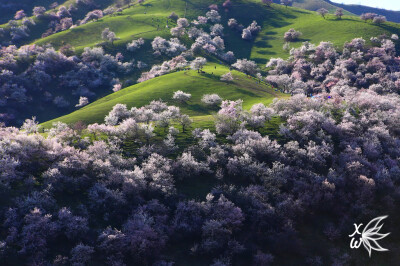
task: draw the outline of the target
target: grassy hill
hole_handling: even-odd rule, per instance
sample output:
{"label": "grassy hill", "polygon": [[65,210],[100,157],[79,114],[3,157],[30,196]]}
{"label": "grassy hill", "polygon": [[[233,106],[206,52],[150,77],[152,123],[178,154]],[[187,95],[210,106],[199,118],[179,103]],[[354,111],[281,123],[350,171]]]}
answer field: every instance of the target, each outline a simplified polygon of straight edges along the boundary
{"label": "grassy hill", "polygon": [[[353,14],[360,15],[363,13],[369,13],[367,12],[376,13],[385,16],[390,21],[400,23],[400,11],[396,11],[383,9],[360,5],[346,5],[339,2],[339,3],[332,2],[332,1],[327,0],[325,1],[336,6],[341,7],[353,13]],[[362,1],[359,2],[362,3]]]}
{"label": "grassy hill", "polygon": [[[314,12],[298,8],[288,8],[275,4],[271,7],[264,6],[259,0],[240,0],[235,2],[230,12],[221,11],[222,19],[222,24],[226,27],[225,32],[226,45],[228,50],[232,50],[238,58],[250,57],[261,65],[265,64],[270,57],[285,57],[289,55],[283,51],[282,47],[284,43],[283,35],[290,27],[303,32],[303,39],[292,45],[297,47],[304,41],[315,43],[322,41],[330,41],[338,46],[342,46],[344,42],[356,37],[364,37],[365,39],[385,33],[389,34],[400,32],[400,26],[394,23],[388,23],[380,26],[369,23],[365,23],[354,16],[345,15],[342,20],[338,20],[331,14],[325,20]],[[102,42],[100,35],[102,30],[108,26],[121,39],[115,43],[115,47],[111,47],[109,52],[126,52],[125,45],[133,39],[141,37],[150,40],[157,36],[168,36],[170,32],[166,29],[167,17],[173,11],[181,17],[185,16],[190,19],[194,19],[199,15],[204,15],[209,4],[213,2],[220,4],[224,1],[206,1],[194,0],[190,1],[178,0],[147,0],[144,5],[135,4],[114,16],[107,16],[99,21],[90,23],[41,39],[39,34],[32,30],[31,38],[27,43],[45,44],[49,43],[58,48],[67,43],[75,47],[78,51],[82,51],[84,47],[97,45]],[[229,29],[226,24],[229,18],[235,18],[246,27],[255,19],[263,27],[255,42],[242,40],[240,34]],[[302,7],[309,8],[311,3],[307,0],[302,0]],[[312,0],[320,3],[324,1]],[[110,0],[101,1],[110,3]],[[175,25],[169,21],[170,26]]]}
{"label": "grassy hill", "polygon": [[[225,42],[228,50],[232,50],[238,58],[251,58],[262,66],[272,57],[288,57],[287,53],[283,51],[282,47],[284,43],[283,36],[285,32],[291,28],[295,28],[303,33],[303,39],[293,44],[294,47],[299,46],[304,41],[315,43],[323,41],[331,41],[340,48],[345,42],[357,37],[363,37],[368,40],[372,37],[382,34],[400,33],[400,26],[395,23],[389,23],[382,25],[377,25],[370,23],[366,23],[354,16],[345,16],[340,21],[330,14],[325,20],[314,12],[296,8],[287,8],[275,4],[269,8],[262,4],[257,0],[240,0],[235,3],[229,12],[221,11],[222,23],[225,27]],[[36,41],[37,44],[43,44],[50,43],[57,48],[67,43],[71,44],[79,51],[88,46],[93,46],[102,42],[100,35],[102,30],[107,27],[114,31],[121,40],[117,41],[112,50],[125,52],[125,45],[133,39],[141,37],[150,40],[156,36],[168,36],[169,32],[165,28],[167,21],[167,16],[172,12],[176,12],[178,15],[193,19],[200,15],[204,15],[210,2],[195,0],[188,2],[181,0],[151,0],[142,5],[136,4],[126,9],[118,16],[106,17],[98,21],[83,25],[67,31],[58,33]],[[242,40],[240,34],[229,29],[226,24],[229,18],[234,18],[247,27],[254,19],[262,26],[262,30],[254,42]],[[224,1],[216,1],[221,3]]]}
{"label": "grassy hill", "polygon": [[[86,24],[63,32],[57,33],[46,38],[36,40],[35,43],[40,44],[51,43],[54,47],[58,48],[67,43],[71,44],[80,52],[84,47],[93,46],[102,42],[100,36],[103,29],[108,27],[121,39],[115,43],[115,49],[124,49],[126,43],[135,38],[141,37],[147,39],[152,39],[156,36],[169,34],[169,30],[166,29],[167,22],[167,18],[173,11],[182,17],[185,15],[186,4],[183,0],[155,0],[147,1],[144,5],[136,4],[113,16],[107,16],[97,21]],[[187,13],[193,13],[192,18],[205,13],[206,4],[200,4],[201,8],[195,8],[194,12],[186,12]]]}
{"label": "grassy hill", "polygon": [[[315,11],[321,8],[324,8],[328,10],[332,13],[338,8],[336,4],[334,3],[328,3],[327,1],[321,0],[294,0],[292,6],[313,11]],[[348,15],[352,15],[352,13],[351,13],[346,10],[345,9],[344,14]],[[276,0],[273,2],[280,3],[280,1]]]}
{"label": "grassy hill", "polygon": [[40,45],[48,43],[52,44],[56,49],[67,43],[73,46],[78,52],[83,50],[83,48],[95,46],[102,41],[100,37],[102,31],[108,26],[112,32],[113,30],[121,40],[116,41],[114,45],[123,47],[124,46],[119,44],[124,44],[133,39],[133,37],[140,37],[148,39],[154,38],[155,35],[166,35],[164,30],[157,32],[157,26],[153,23],[151,21],[150,17],[141,14],[133,17],[129,16],[107,17],[96,22],[89,23],[79,27],[74,28],[70,30],[57,33],[45,38],[35,41],[36,44]]}
{"label": "grassy hill", "polygon": [[[400,23],[400,11],[396,11],[377,8],[362,5],[348,4],[344,4],[339,1],[334,2],[329,0],[294,0],[292,6],[301,8],[312,11],[315,11],[321,8],[324,8],[328,10],[332,13],[334,13],[336,9],[340,7],[344,9],[344,15],[360,15],[363,13],[369,13],[367,12],[375,13],[386,16],[388,20],[393,22]],[[274,0],[275,3],[280,3],[280,0]],[[362,3],[362,1],[359,2]]]}
{"label": "grassy hill", "polygon": [[[162,76],[124,89],[100,99],[79,110],[67,115],[47,122],[42,124],[45,128],[51,127],[53,122],[60,121],[71,124],[81,121],[87,124],[103,122],[105,117],[115,104],[121,103],[125,104],[130,108],[134,106],[139,107],[147,104],[153,100],[161,99],[165,101],[169,104],[179,106],[183,113],[190,115],[194,118],[196,126],[207,126],[211,121],[211,115],[216,111],[205,106],[201,101],[202,95],[216,93],[225,99],[235,100],[240,99],[244,100],[244,108],[249,109],[253,104],[261,102],[265,104],[271,103],[274,98],[287,97],[287,95],[277,92],[271,88],[264,84],[258,84],[256,80],[252,78],[248,78],[245,74],[235,71],[232,72],[235,78],[234,82],[224,82],[220,81],[220,76],[230,71],[226,66],[210,63],[204,69],[205,73],[202,74],[192,70],[188,71],[181,71]],[[187,103],[181,104],[171,99],[176,90],[181,90],[192,94],[192,99]]]}
{"label": "grassy hill", "polygon": [[[269,59],[279,57],[286,58],[290,55],[282,49],[284,43],[283,36],[286,31],[293,28],[303,33],[302,39],[292,44],[292,47],[299,47],[305,40],[315,44],[324,41],[330,41],[340,48],[345,42],[357,37],[362,37],[368,40],[372,37],[384,34],[400,33],[400,25],[393,23],[378,25],[361,21],[358,17],[346,15],[340,20],[336,19],[333,15],[329,15],[324,19],[315,12],[293,7],[285,7],[281,5],[274,4],[269,8],[258,0],[239,0],[233,2],[232,8],[227,12],[220,10],[222,18],[221,23],[225,28],[224,35],[226,49],[234,52],[237,58],[249,58],[257,62],[261,69],[265,69],[265,65]],[[166,27],[168,17],[173,11],[181,17],[185,16],[189,19],[194,19],[199,15],[203,15],[207,12],[209,3],[223,4],[223,0],[214,1],[194,0],[189,1],[179,0],[148,0],[143,4],[134,4],[114,16],[107,16],[99,20],[62,32],[40,39],[38,33],[32,33],[30,42],[42,45],[49,43],[58,48],[66,44],[71,44],[79,54],[87,46],[94,47],[102,44],[101,35],[102,30],[107,27],[114,31],[120,39],[112,45],[105,45],[106,53],[115,54],[119,52],[123,53],[126,61],[133,58],[144,62],[150,66],[161,63],[166,58],[155,58],[152,54],[150,42],[155,36],[170,37],[169,31]],[[240,33],[229,29],[227,22],[229,18],[235,18],[246,27],[255,19],[262,28],[256,39],[251,41],[243,40]],[[31,112],[41,121],[46,121],[73,111],[74,108],[52,111],[44,105]],[[133,54],[126,50],[126,43],[141,37],[146,40],[146,45],[138,52]],[[146,99],[137,103],[146,103],[151,100],[151,89],[140,84],[126,90],[144,87],[140,96],[134,98]],[[182,72],[170,75],[166,78],[162,77],[156,80],[167,82],[163,86],[180,89],[170,81]],[[181,76],[178,85],[185,81],[189,89],[196,90],[196,84],[186,76]],[[105,91],[95,91],[99,98],[111,93],[109,89]],[[137,80],[140,73],[137,72],[123,79]],[[106,5],[115,1],[107,0],[101,0],[102,5]],[[107,106],[107,110],[103,111],[100,115],[106,114],[114,103]],[[240,84],[244,90],[249,89],[247,83]],[[189,46],[191,41],[184,37],[183,41]],[[169,20],[168,24],[171,28],[175,23]],[[74,116],[82,115],[82,112],[75,112]],[[100,101],[107,101],[108,96]],[[80,120],[78,117],[72,121]],[[101,112],[94,112],[95,115]],[[94,120],[98,121],[99,116]]]}
{"label": "grassy hill", "polygon": [[[49,16],[38,18],[32,15],[34,6],[43,6],[47,9],[46,14],[56,13],[61,5],[67,7],[71,6],[75,6],[76,10],[70,14],[74,23],[84,18],[87,13],[95,8],[98,9],[104,9],[110,6],[123,6],[123,0],[96,0],[94,5],[77,4],[75,0],[58,1],[56,6],[53,10],[49,6],[55,2],[52,0],[38,0],[34,1],[28,0],[19,0],[18,2],[13,0],[4,0],[6,3],[0,3],[0,28],[8,28],[9,26],[8,21],[14,19],[15,12],[22,9],[28,17],[32,18],[36,25],[29,25],[29,37],[19,40],[14,44],[21,45],[30,44],[35,40],[40,39],[43,33],[45,33],[48,28],[51,21]],[[3,36],[0,40],[1,41],[7,40],[7,38]]]}
{"label": "grassy hill", "polygon": [[[344,43],[356,37],[362,37],[368,40],[372,37],[384,34],[400,33],[400,25],[395,23],[389,23],[382,25],[377,25],[370,23],[365,23],[358,18],[353,16],[344,16],[340,21],[332,15],[328,15],[325,19],[318,15],[314,12],[296,8],[287,8],[275,4],[273,8],[253,9],[255,20],[262,24],[262,30],[256,39],[254,43],[248,44],[250,52],[249,57],[254,60],[262,66],[272,57],[279,57],[286,58],[290,55],[282,49],[284,43],[283,36],[286,31],[293,28],[303,33],[302,39],[297,42],[292,43],[292,47],[299,47],[305,41],[317,44],[322,41],[330,41],[336,46],[341,48]],[[240,51],[246,53],[244,49],[233,49],[233,51],[240,57],[244,57],[248,54],[240,54]],[[241,43],[236,36],[236,40],[228,41],[228,49],[231,48],[230,44]],[[240,11],[235,9],[235,12],[239,15]]]}

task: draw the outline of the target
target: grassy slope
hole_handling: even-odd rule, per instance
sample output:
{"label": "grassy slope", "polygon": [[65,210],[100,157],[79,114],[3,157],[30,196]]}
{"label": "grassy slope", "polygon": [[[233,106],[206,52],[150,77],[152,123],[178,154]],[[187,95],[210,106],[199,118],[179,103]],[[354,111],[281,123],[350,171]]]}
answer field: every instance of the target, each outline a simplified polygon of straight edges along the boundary
{"label": "grassy slope", "polygon": [[[302,40],[317,43],[321,41],[331,41],[338,46],[355,37],[369,38],[383,33],[400,32],[400,26],[394,23],[388,23],[382,26],[365,23],[353,16],[346,16],[341,20],[337,20],[331,14],[327,19],[323,19],[314,12],[296,8],[287,8],[275,4],[270,8],[262,5],[259,0],[242,0],[234,2],[232,10],[228,13],[221,11],[223,18],[222,24],[226,27],[227,19],[233,17],[246,26],[255,20],[264,27],[254,43],[242,40],[239,34],[226,28],[226,38],[227,48],[234,51],[238,57],[251,57],[263,65],[270,57],[285,57],[289,56],[282,49],[284,42],[282,36],[290,27],[303,32],[303,39],[293,46],[299,46]],[[135,38],[142,37],[149,40],[158,35],[166,36],[169,32],[165,30],[166,22],[166,17],[173,11],[182,16],[186,14],[188,18],[192,19],[199,15],[203,15],[207,10],[207,6],[212,2],[222,3],[224,1],[206,1],[196,0],[188,1],[187,8],[184,0],[147,0],[144,5],[135,4],[130,8],[124,10],[120,15],[112,17],[106,17],[96,22],[89,23],[70,30],[58,33],[43,39],[37,39],[34,43],[41,44],[51,43],[57,48],[67,43],[71,44],[80,51],[87,46],[93,46],[102,42],[100,35],[101,31],[107,27],[114,31],[122,39],[116,42],[115,50],[123,50],[127,42]],[[159,24],[160,30],[156,31]],[[39,37],[32,32],[33,36]],[[101,0],[106,2],[111,0]]]}
{"label": "grassy slope", "polygon": [[[395,22],[400,23],[400,11],[389,10],[360,5],[352,4],[343,4],[339,1],[338,3],[327,0],[325,1],[328,2],[336,6],[341,7],[357,15],[361,15],[363,13],[369,13],[367,12],[375,13],[386,16],[387,20]],[[364,2],[360,1],[361,5]]]}
{"label": "grassy slope", "polygon": [[249,44],[251,47],[251,52],[250,57],[262,66],[267,62],[269,58],[278,57],[286,58],[290,55],[282,49],[284,43],[283,36],[286,31],[292,28],[301,31],[303,35],[301,40],[291,45],[298,48],[305,40],[317,44],[322,41],[330,41],[339,48],[346,42],[356,37],[362,37],[367,40],[374,36],[385,34],[400,33],[400,25],[395,23],[386,23],[383,25],[377,25],[370,23],[366,23],[353,16],[345,16],[340,20],[336,19],[333,15],[328,15],[325,20],[314,12],[295,8],[287,8],[274,4],[273,8],[257,9],[253,9],[254,14],[253,18],[263,25],[262,31],[256,39],[253,45]]}
{"label": "grassy slope", "polygon": [[[375,13],[386,16],[389,21],[400,23],[400,11],[396,11],[377,8],[366,6],[354,4],[344,4],[339,1],[334,2],[329,0],[294,0],[292,6],[314,11],[318,10],[320,8],[324,8],[328,9],[333,14],[338,7],[343,8],[345,15],[360,15],[363,13],[369,13],[367,12]],[[280,0],[274,0],[275,3],[280,3]],[[362,1],[359,2],[362,4]]]}
{"label": "grassy slope", "polygon": [[[282,48],[284,43],[283,36],[288,29],[294,28],[303,32],[303,39],[298,42],[291,44],[295,47],[300,46],[303,41],[309,41],[316,44],[322,41],[331,41],[339,47],[345,42],[357,37],[364,37],[367,41],[370,37],[382,34],[400,33],[400,25],[393,23],[387,23],[381,26],[365,23],[355,17],[346,16],[341,20],[337,20],[331,15],[324,19],[314,12],[295,8],[286,8],[280,5],[274,5],[269,8],[261,4],[259,0],[241,0],[234,3],[232,9],[228,12],[221,11],[222,23],[225,27],[225,41],[227,50],[233,50],[237,58],[250,58],[258,63],[260,67],[264,68],[266,62],[273,57],[288,57],[288,53],[284,52]],[[165,28],[167,21],[167,16],[173,11],[182,17],[186,14],[189,19],[193,19],[200,15],[204,15],[211,1],[194,0],[186,2],[182,0],[147,0],[144,5],[135,4],[130,8],[126,9],[119,15],[111,17],[108,16],[100,20],[63,32],[36,41],[37,44],[51,43],[57,48],[67,43],[72,44],[78,52],[87,46],[95,46],[102,42],[100,35],[101,31],[107,26],[114,31],[121,40],[116,41],[114,46],[108,45],[106,49],[108,53],[123,52],[126,60],[134,59],[143,61],[149,65],[160,63],[160,59],[155,59],[152,55],[150,41],[156,36],[168,37],[169,33]],[[246,41],[241,39],[240,33],[230,30],[226,24],[228,19],[233,17],[247,27],[254,19],[262,26],[262,30],[254,41]],[[127,52],[125,46],[129,42],[140,37],[147,39],[146,46],[134,54]],[[48,116],[47,108],[33,114],[43,121],[63,114],[67,111],[53,113],[52,117]],[[111,90],[95,92],[100,96],[107,95]],[[127,78],[137,80],[138,72]],[[223,0],[215,2],[222,4]],[[156,30],[158,25],[161,30]],[[167,82],[171,79],[165,78]]]}
{"label": "grassy slope", "polygon": [[[159,35],[166,35],[170,32],[166,28],[167,18],[173,11],[183,17],[185,13],[185,2],[181,0],[151,0],[142,5],[135,4],[130,8],[125,9],[124,11],[113,16],[107,16],[97,21],[86,24],[70,30],[58,33],[42,39],[35,41],[36,44],[43,44],[50,43],[56,48],[60,48],[63,44],[68,43],[75,47],[79,53],[84,47],[93,46],[102,42],[101,37],[101,33],[105,27],[109,27],[121,40],[115,42],[115,49],[124,49],[125,45],[133,39],[141,37],[150,40]],[[201,14],[200,8],[194,15]],[[160,29],[157,31],[158,25]]]}
{"label": "grassy slope", "polygon": [[[254,79],[250,79],[242,73],[233,70],[235,81],[231,83],[222,82],[218,78],[230,70],[226,67],[221,65],[209,64],[204,69],[206,74],[199,74],[194,70],[177,72],[166,75],[138,84],[132,86],[105,97],[81,109],[70,114],[45,123],[42,125],[47,128],[51,126],[54,121],[62,121],[70,124],[79,121],[87,123],[103,122],[105,116],[112,108],[115,104],[120,103],[126,104],[130,108],[134,106],[139,107],[147,104],[154,99],[161,99],[171,104],[179,106],[183,112],[192,116],[199,126],[205,126],[209,125],[211,115],[215,110],[206,107],[200,100],[204,94],[218,93],[222,98],[234,100],[239,99],[244,100],[244,108],[250,108],[253,104],[261,102],[267,104],[271,103],[274,98],[287,96],[277,92],[263,84],[257,84]],[[172,100],[173,91],[182,90],[192,94],[192,98],[187,104],[180,104]],[[217,69],[213,68],[217,65]]]}
{"label": "grassy slope", "polygon": [[[380,26],[364,22],[353,16],[345,16],[342,20],[338,20],[331,14],[325,20],[314,12],[296,8],[286,8],[280,5],[274,5],[270,8],[264,6],[257,0],[241,0],[234,3],[232,10],[227,13],[221,11],[223,19],[222,23],[227,28],[226,24],[227,20],[232,17],[236,18],[239,22],[246,26],[255,20],[264,27],[255,42],[241,40],[240,34],[227,29],[225,37],[228,49],[234,51],[238,57],[251,57],[263,65],[270,57],[285,57],[289,55],[283,51],[282,47],[284,43],[283,35],[290,27],[303,32],[303,39],[293,46],[299,46],[303,40],[315,43],[322,41],[331,41],[338,46],[342,46],[344,42],[356,37],[368,38],[385,33],[400,32],[399,24],[389,23]],[[136,5],[125,10],[120,16],[110,17],[67,31],[59,33],[37,41],[38,44],[51,43],[57,48],[66,43],[72,44],[79,50],[86,46],[93,46],[101,42],[100,33],[106,26],[114,31],[121,40],[116,42],[116,49],[124,47],[126,43],[135,38],[142,37],[150,39],[158,35],[164,35],[168,33],[164,30],[166,23],[166,17],[173,11],[181,16],[185,15],[185,2],[181,0],[150,0],[144,5]],[[188,2],[186,16],[191,19],[206,12],[207,2],[196,0]],[[163,30],[157,31],[157,24]]]}
{"label": "grassy slope", "polygon": [[[323,0],[297,0],[293,1],[293,6],[296,7],[313,11],[315,11],[321,8],[324,8],[328,10],[333,13],[338,7],[335,5],[327,2]],[[351,13],[345,10],[344,13],[347,15],[351,15]]]}
{"label": "grassy slope", "polygon": [[121,43],[125,43],[132,39],[132,36],[143,37],[149,36],[151,38],[154,34],[147,34],[145,33],[157,31],[157,28],[151,22],[149,17],[146,17],[142,14],[134,17],[128,16],[106,17],[96,22],[89,23],[83,26],[74,28],[70,30],[54,34],[46,38],[38,40],[34,43],[41,45],[41,44],[50,43],[56,48],[60,48],[63,44],[68,43],[75,47],[79,51],[83,50],[84,47],[91,47],[101,42],[100,36],[102,31],[107,27],[116,32],[117,36],[122,39],[114,43],[118,46]]}
{"label": "grassy slope", "polygon": [[[43,6],[47,9],[46,13],[56,13],[61,5],[62,6],[68,7],[72,5],[77,6],[76,0],[58,1],[58,5],[55,9],[50,9],[49,5],[55,2],[52,0],[39,0],[32,2],[32,0],[18,0],[22,2],[20,3],[14,4],[13,11],[18,5],[18,9],[24,9],[27,16],[33,19],[36,24],[29,26],[29,36],[20,40],[15,43],[18,46],[29,44],[35,41],[40,39],[42,35],[48,28],[48,26],[51,21],[49,17],[36,18],[33,14],[32,10],[34,6]],[[95,7],[89,6],[84,5],[79,7],[78,9],[72,13],[72,18],[74,23],[78,20],[83,19],[89,11],[90,11]],[[0,9],[0,28],[9,28],[8,20],[14,19],[14,12],[8,12],[7,9]],[[96,0],[95,8],[99,9],[103,9],[116,3],[122,0]],[[9,40],[9,37],[5,36],[0,38],[0,41]],[[21,23],[21,19],[17,22]],[[2,13],[6,13],[2,15]]]}

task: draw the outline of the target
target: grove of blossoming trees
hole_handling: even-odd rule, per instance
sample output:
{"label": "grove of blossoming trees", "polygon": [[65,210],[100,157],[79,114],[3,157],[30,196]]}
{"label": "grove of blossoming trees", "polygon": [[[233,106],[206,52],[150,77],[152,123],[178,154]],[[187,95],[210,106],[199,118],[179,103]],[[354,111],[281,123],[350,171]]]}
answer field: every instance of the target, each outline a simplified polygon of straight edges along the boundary
{"label": "grove of blossoming trees", "polygon": [[[77,56],[72,50],[67,48],[56,51],[51,47],[43,47],[35,45],[29,45],[18,48],[14,46],[2,47],[0,51],[0,65],[2,70],[0,73],[0,102],[1,110],[0,121],[8,123],[16,124],[26,112],[26,106],[20,103],[29,103],[34,102],[38,105],[42,105],[53,104],[58,107],[67,108],[72,104],[64,98],[73,97],[77,103],[80,97],[94,98],[97,92],[107,88],[111,88],[115,83],[116,76],[123,76],[134,71],[136,66],[131,62],[123,62],[121,57],[106,54],[102,48],[85,48],[81,56]],[[27,64],[31,59],[31,63]]]}
{"label": "grove of blossoming trees", "polygon": [[[58,32],[66,30],[74,26],[82,25],[100,18],[107,14],[111,14],[108,8],[103,11],[98,9],[100,6],[104,6],[105,3],[96,3],[91,0],[87,0],[81,1],[70,1],[61,6],[56,2],[52,4],[48,10],[43,6],[34,6],[32,10],[32,15],[38,19],[28,18],[26,10],[18,10],[12,20],[8,21],[8,27],[2,28],[3,33],[0,37],[0,45],[9,45],[13,44],[20,45],[26,43],[32,32],[36,35],[40,33],[42,37],[46,37]],[[7,2],[2,8],[12,8],[13,4]],[[26,3],[15,3],[21,7],[26,6]]]}
{"label": "grove of blossoming trees", "polygon": [[[123,62],[124,58],[123,53],[118,53],[114,56],[106,54],[101,48],[85,48],[83,53],[79,56],[70,45],[66,44],[56,51],[48,45],[44,47],[33,45],[17,47],[13,45],[2,47],[0,54],[0,65],[3,69],[0,79],[0,106],[4,107],[0,113],[0,121],[15,125],[21,124],[27,115],[23,103],[36,102],[50,103],[59,109],[60,114],[65,114],[68,110],[71,111],[73,105],[82,106],[79,102],[80,97],[85,97],[91,101],[95,99],[98,92],[111,91],[118,91],[123,87],[119,79],[125,79],[128,86],[133,82],[125,77],[135,70],[143,71],[147,66],[146,62],[132,60],[128,62]],[[203,17],[199,16],[198,21],[191,22],[185,18],[177,19],[178,38],[166,39],[158,36],[154,38],[151,44],[156,59],[166,60],[161,64],[152,66],[150,70],[143,72],[137,81],[141,82],[180,69],[190,66],[194,69],[200,71],[206,62],[202,57],[194,57],[196,53],[206,52],[210,56],[215,56],[229,64],[233,63],[236,59],[232,51],[225,51],[224,28],[219,22],[221,17],[216,9],[212,9]],[[73,10],[61,6],[56,14],[57,20],[52,23],[56,29],[49,34],[72,27],[74,22],[70,16]],[[114,32],[107,27],[98,36],[113,46],[114,41],[119,39]],[[145,43],[144,39],[140,38],[125,45],[128,52],[137,52]],[[101,12],[96,10],[86,16],[82,24],[101,17]],[[191,48],[187,47],[179,38],[187,34],[193,41]],[[253,35],[261,29],[254,21],[247,29]],[[35,9],[35,16],[48,16],[43,8],[39,7]],[[13,24],[15,28],[28,26]],[[28,59],[34,59],[27,64]],[[21,34],[26,31],[18,30]],[[102,44],[105,48],[109,45]],[[209,33],[205,32],[208,27]],[[200,26],[210,24],[206,27]],[[169,56],[169,60],[164,59]]]}
{"label": "grove of blossoming trees", "polygon": [[[143,106],[129,108],[124,104],[116,104],[104,118],[104,123],[70,125],[59,122],[44,131],[35,117],[22,119],[22,108],[27,104],[49,105],[61,109],[85,107],[102,88],[116,92],[126,86],[125,77],[133,71],[148,66],[142,61],[125,61],[121,53],[107,54],[102,47],[85,48],[79,55],[67,44],[58,51],[50,46],[21,46],[7,45],[0,48],[0,265],[189,265],[193,262],[204,265],[364,265],[366,260],[348,246],[352,225],[384,214],[390,216],[384,226],[395,236],[400,234],[398,208],[400,201],[400,59],[396,53],[398,35],[373,37],[369,46],[361,37],[346,43],[341,51],[328,41],[315,45],[306,42],[301,47],[291,49],[289,59],[271,59],[267,65],[266,82],[282,92],[292,94],[291,98],[272,101],[271,105],[259,103],[249,106],[240,99],[223,99],[224,91],[203,95],[196,108],[210,109],[214,116],[194,119],[177,107],[156,99]],[[254,61],[245,58],[236,60],[233,52],[226,52],[224,23],[217,4],[211,4],[206,14],[193,21],[171,14],[177,25],[171,29],[171,38],[157,36],[151,42],[140,38],[123,45],[123,49],[134,55],[151,44],[153,56],[164,61],[141,73],[138,83],[175,71],[191,68],[201,77],[208,60],[217,58],[248,75],[256,76],[259,84],[265,74]],[[53,16],[49,34],[73,27],[73,23],[86,24],[118,11],[113,7],[103,11],[96,8],[92,0],[75,0],[75,4],[93,6],[82,21],[72,21],[73,8],[61,6],[48,15],[45,8],[35,7],[34,16]],[[16,40],[26,37],[32,24],[22,9],[14,16],[24,24],[11,21],[9,35]],[[169,100],[191,109],[198,95],[187,87],[176,88]],[[247,28],[231,17],[227,25],[246,40],[252,40],[261,29],[255,20]],[[371,259],[373,264],[398,265],[398,238],[386,239],[385,246],[391,251],[383,261]],[[217,78],[228,85],[239,79],[228,71]],[[285,42],[296,41],[302,34],[292,28],[285,35]],[[100,35],[112,44],[117,36],[106,27]],[[213,118],[213,125],[196,129],[194,121]],[[385,22],[385,17],[368,14],[364,18],[378,24]],[[235,2],[228,0],[223,3],[221,12],[229,12]],[[7,127],[3,122],[13,122],[21,119],[21,128]],[[268,7],[273,1],[262,0]],[[328,10],[318,10],[324,17]],[[280,1],[286,6],[292,1]]]}
{"label": "grove of blossoming trees", "polygon": [[[400,167],[398,160],[400,137],[400,101],[398,96],[369,90],[355,90],[350,93],[330,92],[317,99],[297,95],[288,100],[277,100],[269,107],[257,103],[248,112],[242,108],[241,101],[223,101],[215,119],[217,133],[206,129],[192,129],[192,144],[180,147],[176,140],[186,122],[176,128],[172,127],[173,121],[189,119],[177,108],[156,100],[144,107],[128,109],[123,105],[116,105],[105,119],[106,123],[89,125],[85,130],[74,129],[63,123],[54,124],[47,137],[37,133],[40,129],[35,119],[27,120],[21,129],[0,127],[1,232],[0,245],[2,264],[78,263],[125,264],[149,264],[164,265],[178,259],[170,253],[179,251],[182,256],[207,263],[233,264],[238,258],[246,264],[262,264],[293,258],[302,265],[316,260],[325,263],[343,264],[360,261],[360,257],[344,246],[335,247],[337,242],[348,241],[348,233],[354,221],[361,221],[380,215],[383,211],[392,218],[385,224],[395,235],[399,219],[397,215]],[[180,184],[202,182],[210,178],[214,183],[200,199],[192,198]],[[282,120],[277,139],[260,133],[272,117]],[[304,235],[303,230],[308,230],[322,249],[318,251],[310,242],[310,233]],[[218,102],[217,95],[204,96],[205,102]],[[132,143],[129,154],[125,149],[127,140]],[[388,241],[385,246],[392,249],[396,243]],[[158,128],[165,128],[162,134],[156,133]],[[396,263],[388,256],[389,263]],[[182,249],[179,243],[188,247]]]}
{"label": "grove of blossoming trees", "polygon": [[267,66],[270,70],[266,80],[278,88],[288,93],[302,93],[310,96],[317,93],[326,92],[332,92],[344,95],[352,94],[361,89],[369,89],[382,94],[399,93],[400,89],[400,62],[396,54],[395,43],[397,41],[395,35],[393,40],[385,36],[381,36],[378,38],[372,38],[373,46],[367,46],[365,40],[361,38],[355,39],[345,44],[342,51],[337,51],[331,42],[322,42],[317,46],[309,43],[305,43],[299,48],[293,48],[290,52],[291,57],[287,60],[277,59],[271,59]]}

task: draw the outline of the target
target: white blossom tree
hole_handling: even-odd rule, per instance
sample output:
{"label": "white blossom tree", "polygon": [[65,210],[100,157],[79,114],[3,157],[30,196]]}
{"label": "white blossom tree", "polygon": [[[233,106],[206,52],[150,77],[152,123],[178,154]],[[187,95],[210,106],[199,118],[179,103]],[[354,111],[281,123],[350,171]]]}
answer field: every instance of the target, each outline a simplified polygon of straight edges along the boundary
{"label": "white blossom tree", "polygon": [[113,31],[109,31],[111,30],[109,28],[105,28],[102,32],[101,35],[102,39],[107,41],[111,43],[113,45],[114,45],[114,41],[119,39]]}
{"label": "white blossom tree", "polygon": [[77,107],[81,107],[85,106],[89,104],[89,101],[87,97],[85,97],[81,96],[79,100],[79,103],[74,106]]}
{"label": "white blossom tree", "polygon": [[253,61],[245,59],[238,59],[236,63],[232,65],[232,66],[241,71],[247,74],[252,75],[256,74],[258,72],[258,68],[257,64]]}
{"label": "white blossom tree", "polygon": [[204,94],[201,101],[205,104],[209,106],[217,106],[222,102],[222,98],[217,94]]}
{"label": "white blossom tree", "polygon": [[198,74],[199,73],[207,62],[207,60],[205,58],[201,57],[197,57],[196,59],[192,61],[190,65],[193,70],[197,70]]}
{"label": "white blossom tree", "polygon": [[220,80],[223,81],[230,82],[234,80],[233,76],[231,72],[229,72],[221,76]]}
{"label": "white blossom tree", "polygon": [[21,130],[24,130],[27,134],[35,133],[39,132],[40,127],[41,127],[36,119],[36,117],[32,117],[32,119],[26,119],[22,126],[21,125]]}
{"label": "white blossom tree", "polygon": [[175,92],[174,93],[172,98],[175,100],[176,100],[181,103],[184,103],[190,100],[191,96],[191,94],[183,92],[183,91],[180,90]]}
{"label": "white blossom tree", "polygon": [[328,10],[324,8],[321,8],[317,10],[318,15],[319,13],[324,19],[326,15],[330,13],[329,12]]}
{"label": "white blossom tree", "polygon": [[337,10],[336,8],[335,15],[338,19],[341,19],[344,14],[344,12],[343,8],[338,8]]}

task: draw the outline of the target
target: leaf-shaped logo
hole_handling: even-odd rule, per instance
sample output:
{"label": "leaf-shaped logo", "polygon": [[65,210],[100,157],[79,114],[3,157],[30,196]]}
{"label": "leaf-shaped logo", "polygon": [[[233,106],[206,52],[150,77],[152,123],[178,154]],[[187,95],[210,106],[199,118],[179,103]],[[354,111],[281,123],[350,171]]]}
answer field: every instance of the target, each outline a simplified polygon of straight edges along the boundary
{"label": "leaf-shaped logo", "polygon": [[[391,233],[382,234],[380,231],[384,224],[380,224],[382,220],[386,219],[389,216],[381,216],[376,218],[375,218],[368,223],[361,232],[359,231],[363,224],[354,224],[355,228],[355,232],[351,235],[348,236],[352,238],[349,246],[353,249],[358,249],[362,244],[368,252],[370,257],[371,257],[372,250],[383,252],[389,250],[384,248],[376,241],[383,239]],[[359,238],[357,241],[357,236]]]}

